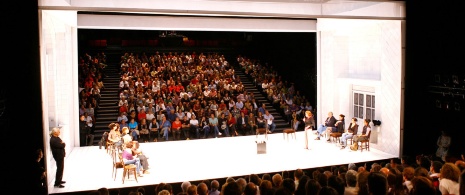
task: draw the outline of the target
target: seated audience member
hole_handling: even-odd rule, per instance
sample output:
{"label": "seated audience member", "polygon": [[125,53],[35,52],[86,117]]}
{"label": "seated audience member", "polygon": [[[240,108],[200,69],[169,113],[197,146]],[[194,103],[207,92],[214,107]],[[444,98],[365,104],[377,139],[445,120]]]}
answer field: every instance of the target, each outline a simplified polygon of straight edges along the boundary
{"label": "seated audience member", "polygon": [[145,118],[143,119],[141,119],[141,122],[139,126],[140,131],[139,129],[140,134],[141,142],[148,142],[149,140],[149,132],[150,134],[149,130],[148,126],[149,126],[147,123]]}
{"label": "seated audience member", "polygon": [[128,126],[129,124],[129,129],[133,140],[137,141],[139,138],[140,133],[138,127],[138,123],[136,120],[135,122],[135,118],[131,118],[129,123]]}
{"label": "seated audience member", "polygon": [[204,134],[202,137],[203,138],[208,138],[208,136],[210,132],[210,128],[207,118],[204,116],[203,115],[199,123]]}
{"label": "seated audience member", "polygon": [[197,191],[198,195],[208,195],[209,193],[208,187],[206,183],[204,182],[199,182],[201,183],[197,184]]}
{"label": "seated audience member", "polygon": [[161,129],[161,132],[159,133],[163,133],[163,139],[165,139],[165,141],[168,141],[168,136],[171,131],[171,122],[165,118],[167,117],[163,115],[159,125]]}
{"label": "seated audience member", "polygon": [[256,116],[257,122],[258,129],[259,128],[265,128],[266,124],[265,120],[262,113],[261,112],[257,112],[257,118]]}
{"label": "seated audience member", "polygon": [[369,139],[368,136],[370,134],[371,128],[369,124],[371,120],[369,119],[364,119],[364,125],[362,130],[361,135],[357,135],[353,136],[353,143],[351,147],[350,148],[355,151],[358,150],[358,142],[367,140]]}
{"label": "seated audience member", "polygon": [[[196,115],[191,115],[191,117],[189,121],[189,132],[194,132],[196,136],[197,140],[198,139],[200,138],[199,127],[199,122],[196,117]],[[190,134],[189,135],[190,137]]]}
{"label": "seated audience member", "polygon": [[181,130],[185,139],[188,140],[190,139],[190,121],[187,116],[188,115],[184,115],[183,119],[182,117],[181,125],[182,123],[181,128]]}
{"label": "seated audience member", "polygon": [[218,127],[218,119],[216,118],[214,113],[211,113],[209,118],[208,121],[210,128],[211,129],[214,131],[214,137],[217,138],[219,134],[220,135],[223,135],[219,132]]}
{"label": "seated audience member", "polygon": [[346,183],[344,194],[347,195],[357,195],[358,193],[358,188],[356,184],[357,184],[357,171],[353,170],[348,170],[345,175]]}
{"label": "seated audience member", "polygon": [[232,136],[237,136],[238,134],[236,128],[237,124],[236,119],[232,114],[228,114],[227,119],[227,123],[229,131]]}
{"label": "seated audience member", "polygon": [[335,117],[334,117],[332,112],[330,112],[329,111],[328,116],[325,121],[324,124],[320,124],[317,129],[317,136],[316,140],[320,140],[320,138],[325,131],[326,131],[327,127],[335,127],[335,125],[337,121]]}
{"label": "seated audience member", "polygon": [[459,183],[460,174],[461,174],[459,169],[454,163],[445,162],[440,171],[439,188],[440,192],[444,195],[445,194],[460,194]]}
{"label": "seated audience member", "polygon": [[212,180],[210,186],[210,190],[208,194],[209,195],[219,195],[220,193],[219,188],[220,190],[220,185],[218,181],[216,180]]}
{"label": "seated audience member", "polygon": [[267,130],[268,128],[268,133],[273,133],[276,127],[276,124],[275,124],[273,115],[267,110],[266,109],[265,114],[263,117],[265,119],[266,125]]}
{"label": "seated audience member", "polygon": [[353,138],[354,135],[357,135],[358,131],[358,129],[357,118],[353,117],[355,118],[352,118],[351,122],[347,130],[347,132],[344,132],[341,136],[340,140],[341,144],[341,149],[344,149],[347,145],[347,139],[349,139]]}
{"label": "seated audience member", "polygon": [[414,195],[436,195],[436,191],[431,180],[427,177],[422,176],[418,176],[412,179],[412,186],[413,186],[411,194]]}
{"label": "seated audience member", "polygon": [[236,123],[237,121],[237,125],[239,132],[243,135],[247,135],[250,131],[249,120],[248,116],[244,115],[246,114],[242,112],[240,113],[240,117],[238,117]]}
{"label": "seated audience member", "polygon": [[379,172],[370,172],[367,179],[367,185],[369,193],[374,195],[375,194],[379,194],[379,195],[383,194],[383,195],[388,193],[388,188],[387,179],[385,175],[383,173]]}
{"label": "seated audience member", "polygon": [[226,135],[224,136],[230,137],[228,123],[227,125],[228,121],[227,118],[226,118],[224,113],[221,113],[219,118],[218,119],[218,124],[221,130]]}
{"label": "seated audience member", "polygon": [[172,123],[171,130],[173,134],[173,140],[180,140],[181,129],[182,127],[182,122],[181,122],[179,117],[176,117],[174,121]]}
{"label": "seated audience member", "polygon": [[126,149],[123,150],[122,157],[125,165],[131,164],[135,164],[136,166],[136,170],[139,177],[142,177],[141,168],[141,166],[140,159],[133,156],[132,151],[133,146],[133,142],[129,142],[127,143],[126,144]]}
{"label": "seated audience member", "polygon": [[151,121],[151,123],[149,125],[150,134],[148,135],[151,137],[153,137],[153,141],[157,142],[159,137],[160,131],[159,133],[160,128],[159,127],[159,123],[158,123],[156,118],[153,118]]}

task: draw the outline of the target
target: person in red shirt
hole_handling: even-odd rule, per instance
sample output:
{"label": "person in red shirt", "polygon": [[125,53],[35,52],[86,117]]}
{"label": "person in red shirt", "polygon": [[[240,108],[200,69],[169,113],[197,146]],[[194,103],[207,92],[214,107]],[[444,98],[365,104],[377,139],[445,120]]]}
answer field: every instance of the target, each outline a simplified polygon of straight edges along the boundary
{"label": "person in red shirt", "polygon": [[182,127],[182,122],[181,122],[179,117],[177,117],[176,116],[175,121],[172,122],[172,126],[171,127],[173,135],[173,139],[176,140],[180,140],[181,129]]}
{"label": "person in red shirt", "polygon": [[228,128],[229,128],[229,132],[231,135],[232,136],[237,136],[238,134],[236,130],[236,119],[232,114],[228,114],[227,120]]}

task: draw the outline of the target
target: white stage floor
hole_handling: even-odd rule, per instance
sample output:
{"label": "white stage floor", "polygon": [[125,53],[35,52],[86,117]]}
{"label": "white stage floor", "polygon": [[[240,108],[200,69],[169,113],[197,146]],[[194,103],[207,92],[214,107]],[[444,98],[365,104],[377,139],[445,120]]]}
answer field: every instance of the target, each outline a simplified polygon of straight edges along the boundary
{"label": "white stage floor", "polygon": [[158,184],[162,182],[171,183],[209,179],[223,178],[265,173],[276,172],[287,170],[292,171],[298,168],[303,169],[381,160],[397,157],[372,148],[368,151],[351,151],[348,147],[342,151],[337,143],[327,143],[324,139],[314,141],[315,135],[309,131],[309,150],[304,149],[304,132],[297,132],[296,139],[285,140],[282,133],[269,134],[266,144],[266,154],[257,154],[256,136],[246,136],[176,141],[141,143],[140,146],[147,157],[149,157],[150,173],[138,178],[138,183],[132,175],[122,185],[122,169],[117,170],[116,181],[112,176],[112,159],[105,149],[101,149],[97,146],[79,147],[73,149],[65,160],[65,167],[63,179],[66,183],[64,188],[53,188],[54,178],[50,178],[49,189],[49,194],[95,190],[102,187],[111,189]]}

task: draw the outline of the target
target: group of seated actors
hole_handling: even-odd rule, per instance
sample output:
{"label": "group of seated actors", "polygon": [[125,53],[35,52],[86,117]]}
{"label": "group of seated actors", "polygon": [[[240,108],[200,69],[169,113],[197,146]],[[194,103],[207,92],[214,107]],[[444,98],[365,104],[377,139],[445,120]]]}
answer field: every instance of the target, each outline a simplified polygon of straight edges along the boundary
{"label": "group of seated actors", "polygon": [[369,119],[364,119],[363,124],[362,131],[358,131],[359,127],[357,123],[357,117],[352,118],[348,128],[345,128],[345,115],[340,113],[338,121],[333,115],[333,112],[328,112],[328,115],[324,123],[319,125],[315,133],[317,136],[314,140],[320,140],[320,137],[324,136],[327,138],[326,142],[331,142],[331,137],[339,137],[340,141],[341,149],[345,149],[347,146],[347,141],[352,138],[352,146],[350,146],[350,150],[358,150],[358,142],[365,141],[369,140],[370,136],[371,128],[370,124],[371,120]]}

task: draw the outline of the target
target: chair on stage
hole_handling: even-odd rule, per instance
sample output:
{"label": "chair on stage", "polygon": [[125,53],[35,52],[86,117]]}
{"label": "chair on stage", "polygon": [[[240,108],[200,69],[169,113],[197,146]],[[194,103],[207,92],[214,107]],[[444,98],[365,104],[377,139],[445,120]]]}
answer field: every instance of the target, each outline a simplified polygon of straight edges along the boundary
{"label": "chair on stage", "polygon": [[[116,153],[116,150],[113,150],[111,155],[112,157],[113,167],[112,174],[112,178],[113,176],[114,180],[116,180],[117,170],[118,169],[120,169],[124,167],[124,163],[121,159],[121,158],[118,157]],[[122,154],[117,154],[120,155]]]}
{"label": "chair on stage", "polygon": [[365,148],[368,151],[370,151],[370,141],[371,131],[369,131],[369,133],[367,135],[367,139],[365,140],[360,141],[356,144],[359,144],[359,148],[357,149],[360,149],[361,153]]}
{"label": "chair on stage", "polygon": [[[119,160],[120,162],[123,166],[123,172],[122,181],[123,185],[127,174],[128,180],[130,176],[131,171],[132,172],[133,172],[134,177],[136,181],[137,182],[138,182],[137,177],[137,168],[135,164],[129,164],[125,165],[123,159],[121,152],[120,154],[119,152],[118,156],[120,160]],[[115,179],[116,177],[116,171],[115,173]]]}
{"label": "chair on stage", "polygon": [[267,134],[268,130],[265,128],[256,128],[256,137],[257,139],[260,134],[264,134],[266,140],[268,140],[268,135],[267,137],[268,132]]}
{"label": "chair on stage", "polygon": [[284,129],[283,132],[283,138],[287,140],[288,142],[289,140],[289,134],[291,134],[291,138],[292,136],[295,141],[296,137],[296,133],[295,135],[296,132],[295,129],[289,128],[291,129]]}

